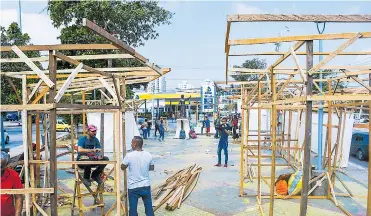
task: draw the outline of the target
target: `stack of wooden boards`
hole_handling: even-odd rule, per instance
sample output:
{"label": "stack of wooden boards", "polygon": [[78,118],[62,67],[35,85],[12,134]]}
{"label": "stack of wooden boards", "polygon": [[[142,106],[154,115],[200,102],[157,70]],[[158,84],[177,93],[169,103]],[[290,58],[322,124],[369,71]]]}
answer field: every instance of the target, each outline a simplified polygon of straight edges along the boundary
{"label": "stack of wooden boards", "polygon": [[180,170],[173,175],[168,178],[165,182],[152,190],[152,194],[154,199],[153,206],[155,212],[161,206],[166,203],[166,209],[171,211],[177,209],[175,208],[180,208],[182,202],[188,197],[195,187],[196,185],[202,168],[199,165],[195,164],[187,168]]}

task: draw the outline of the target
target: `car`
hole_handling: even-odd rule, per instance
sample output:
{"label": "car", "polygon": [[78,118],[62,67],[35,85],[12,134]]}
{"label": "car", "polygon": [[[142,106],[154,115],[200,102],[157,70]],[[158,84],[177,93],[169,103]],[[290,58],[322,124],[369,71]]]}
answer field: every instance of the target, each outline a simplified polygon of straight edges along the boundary
{"label": "car", "polygon": [[[4,130],[5,144],[9,144],[10,140],[8,132],[5,130]],[[0,141],[0,143],[1,143],[1,142]]]}
{"label": "car", "polygon": [[69,132],[71,128],[71,126],[66,123],[65,123],[63,119],[57,119],[56,130],[58,131],[62,131]]}
{"label": "car", "polygon": [[368,153],[369,149],[369,133],[367,132],[354,132],[352,136],[350,152],[351,155],[356,155],[357,159],[362,160],[364,160],[369,157]]}
{"label": "car", "polygon": [[15,112],[11,112],[13,113],[8,113],[7,116],[7,120],[10,121],[18,121],[19,119],[18,114]]}

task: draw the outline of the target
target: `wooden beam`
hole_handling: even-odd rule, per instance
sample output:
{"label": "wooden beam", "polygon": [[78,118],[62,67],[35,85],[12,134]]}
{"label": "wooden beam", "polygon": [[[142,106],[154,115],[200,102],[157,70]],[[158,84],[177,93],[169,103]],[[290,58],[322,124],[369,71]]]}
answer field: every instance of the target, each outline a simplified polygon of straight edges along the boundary
{"label": "wooden beam", "polygon": [[[304,169],[303,167],[302,190],[302,195],[300,205],[300,216],[307,216],[308,195],[309,187],[309,183],[311,167],[310,159],[311,147],[312,121],[312,101],[306,101],[306,110],[305,129],[304,156],[303,163]],[[313,68],[313,40],[306,42],[307,46],[306,47],[307,54],[306,61],[307,68]],[[311,74],[307,74],[307,78],[306,93],[307,95],[311,96],[312,90],[313,78]]]}
{"label": "wooden beam", "polygon": [[[300,41],[311,40],[326,40],[345,39],[349,39],[353,37],[356,33],[336,33],[334,34],[318,34],[312,35],[290,36],[277,37],[261,38],[241,39],[233,40],[229,40],[229,45],[233,46],[238,45],[243,45],[264,44],[270,43],[285,42]],[[371,32],[360,32],[363,36],[363,38],[370,38],[371,36]]]}
{"label": "wooden beam", "polygon": [[363,82],[363,81],[359,79],[359,78],[354,76],[350,76],[351,78],[364,87],[368,90],[371,91],[371,87],[364,83]]}
{"label": "wooden beam", "polygon": [[38,83],[37,83],[28,97],[27,103],[31,100],[33,96],[37,91],[39,87],[40,87],[43,82],[43,81],[41,78]]}
{"label": "wooden beam", "polygon": [[22,104],[22,100],[20,96],[18,95],[16,87],[10,77],[6,77],[8,82],[12,88],[17,98],[19,104]]}
{"label": "wooden beam", "polygon": [[[18,48],[23,51],[39,51],[58,50],[100,50],[104,49],[111,50],[115,50],[119,49],[111,44],[61,44],[59,45],[33,45],[19,46]],[[0,51],[3,52],[7,52],[12,51],[11,46],[0,46]]]}
{"label": "wooden beam", "polygon": [[1,105],[1,110],[2,112],[19,111],[25,110],[27,111],[31,111],[36,110],[34,111],[41,110],[39,111],[45,110],[49,110],[55,108],[55,105],[53,104],[27,104],[25,105]]}
{"label": "wooden beam", "polygon": [[371,95],[314,95],[310,96],[307,96],[307,100],[310,101],[325,101],[323,100],[332,101],[354,101],[371,100]]}
{"label": "wooden beam", "polygon": [[0,189],[0,194],[28,194],[45,193],[54,193],[53,188],[28,188],[26,189]]}
{"label": "wooden beam", "polygon": [[31,102],[31,104],[35,104],[45,95],[46,95],[49,90],[49,87],[45,87],[41,93],[34,99],[35,100]]}
{"label": "wooden beam", "polygon": [[[284,52],[258,52],[254,53],[250,52],[252,53],[233,53],[228,55],[231,56],[257,56],[274,55],[283,55],[286,53]],[[371,55],[371,52],[354,52],[348,51],[350,52],[341,52],[337,54],[339,55]],[[333,52],[314,52],[313,55],[329,55]],[[306,55],[306,53],[304,52],[296,52],[296,55]]]}
{"label": "wooden beam", "polygon": [[344,43],[336,50],[328,56],[323,60],[316,65],[307,72],[307,73],[311,74],[315,71],[319,70],[323,66],[326,64],[335,57],[337,56],[337,54],[341,52],[356,41],[358,38],[362,37],[362,34],[360,33],[355,33],[350,39]]}
{"label": "wooden beam", "polygon": [[276,62],[271,65],[272,68],[275,68],[277,66],[287,58],[291,55],[291,49],[295,51],[301,47],[305,42],[306,41],[300,41],[298,42],[285,54],[278,59],[277,58]]}
{"label": "wooden beam", "polygon": [[[103,54],[101,55],[89,55],[71,56],[67,56],[75,60],[89,60],[108,59],[123,59],[134,58],[134,57],[128,54]],[[25,62],[20,58],[3,58],[5,59],[0,59],[0,63],[14,63]],[[36,62],[48,62],[49,60],[48,56],[43,56],[39,57],[29,58],[31,61]],[[57,61],[61,61],[61,59],[57,59]]]}
{"label": "wooden beam", "polygon": [[346,22],[350,23],[363,22],[367,22],[367,23],[371,22],[371,15],[345,15],[341,14],[337,15],[318,15],[286,14],[238,14],[234,15],[227,15],[227,22]]}
{"label": "wooden beam", "polygon": [[16,45],[12,46],[12,50],[30,67],[33,71],[35,73],[46,83],[49,87],[50,88],[54,86],[54,84],[39,68],[30,60],[28,58]]}
{"label": "wooden beam", "polygon": [[83,66],[83,65],[81,62],[74,70],[70,75],[67,80],[66,80],[61,88],[58,92],[54,99],[57,104],[62,97],[65,91],[69,86],[76,76],[77,74]]}
{"label": "wooden beam", "polygon": [[301,69],[299,61],[293,48],[292,47],[290,48],[291,54],[292,56],[296,65],[296,66],[298,69],[300,73],[301,78],[306,82],[306,78],[303,70]]}
{"label": "wooden beam", "polygon": [[295,75],[291,75],[286,81],[277,93],[276,96],[275,100],[276,99],[277,101],[277,98],[283,91],[287,86],[291,80],[294,76]]}

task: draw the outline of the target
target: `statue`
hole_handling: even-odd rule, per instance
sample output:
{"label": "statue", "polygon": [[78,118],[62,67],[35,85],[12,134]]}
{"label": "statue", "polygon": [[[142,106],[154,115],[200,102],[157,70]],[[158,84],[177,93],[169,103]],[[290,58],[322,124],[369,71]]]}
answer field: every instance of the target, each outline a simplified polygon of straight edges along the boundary
{"label": "statue", "polygon": [[185,103],[187,100],[190,101],[191,96],[187,99],[185,99],[183,94],[182,93],[180,100],[179,99],[180,113],[180,118],[186,118],[186,114]]}

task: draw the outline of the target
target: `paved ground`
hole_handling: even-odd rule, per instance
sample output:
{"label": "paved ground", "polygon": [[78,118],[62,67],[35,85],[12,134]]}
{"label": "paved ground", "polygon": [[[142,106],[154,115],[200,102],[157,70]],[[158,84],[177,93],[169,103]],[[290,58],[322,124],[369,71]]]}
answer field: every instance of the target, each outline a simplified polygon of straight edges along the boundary
{"label": "paved ground", "polygon": [[[230,159],[228,168],[218,168],[213,166],[217,161],[216,153],[217,145],[217,140],[210,137],[200,136],[195,140],[181,140],[171,139],[171,134],[166,137],[165,142],[161,143],[154,138],[145,141],[144,149],[152,153],[155,161],[155,171],[151,173],[151,179],[153,187],[161,183],[169,176],[165,171],[169,172],[184,168],[196,163],[203,167],[198,183],[194,190],[181,207],[182,208],[170,212],[161,207],[156,213],[156,215],[246,215],[260,215],[255,197],[250,197],[242,198],[238,196],[239,192],[239,175],[240,149],[239,145],[230,144],[229,149],[229,155]],[[361,184],[354,182],[345,175],[341,175],[342,179],[357,197],[350,198],[346,197],[336,197],[340,204],[354,215],[366,215],[366,209],[367,201],[365,198],[368,189]],[[333,201],[325,200],[318,200],[310,199],[308,207],[308,215],[343,215],[342,211],[334,205]],[[300,203],[300,199],[279,200],[276,198],[274,208],[274,215],[299,215]],[[72,193],[74,180],[73,176],[63,171],[58,172],[59,185],[67,192]],[[256,194],[256,182],[245,182],[245,192],[248,194]],[[70,215],[70,205],[66,205],[58,208],[60,215]],[[114,201],[114,196],[106,196],[105,200],[106,206],[106,212]],[[269,213],[269,199],[263,199],[262,207],[265,214]],[[345,189],[338,183],[336,183],[336,191],[339,193],[346,193]],[[353,167],[355,174],[351,174],[351,176],[359,175],[364,177],[365,173]],[[268,193],[269,189],[267,185],[262,182],[262,188],[263,194]],[[143,205],[140,200],[139,207],[139,215],[144,215]],[[277,168],[277,174],[286,172],[287,167]],[[268,175],[270,171],[268,167],[263,169],[263,174]],[[96,215],[101,210],[96,210],[85,215]],[[107,188],[112,188],[114,182],[109,180]],[[86,204],[92,201],[87,199]]]}

